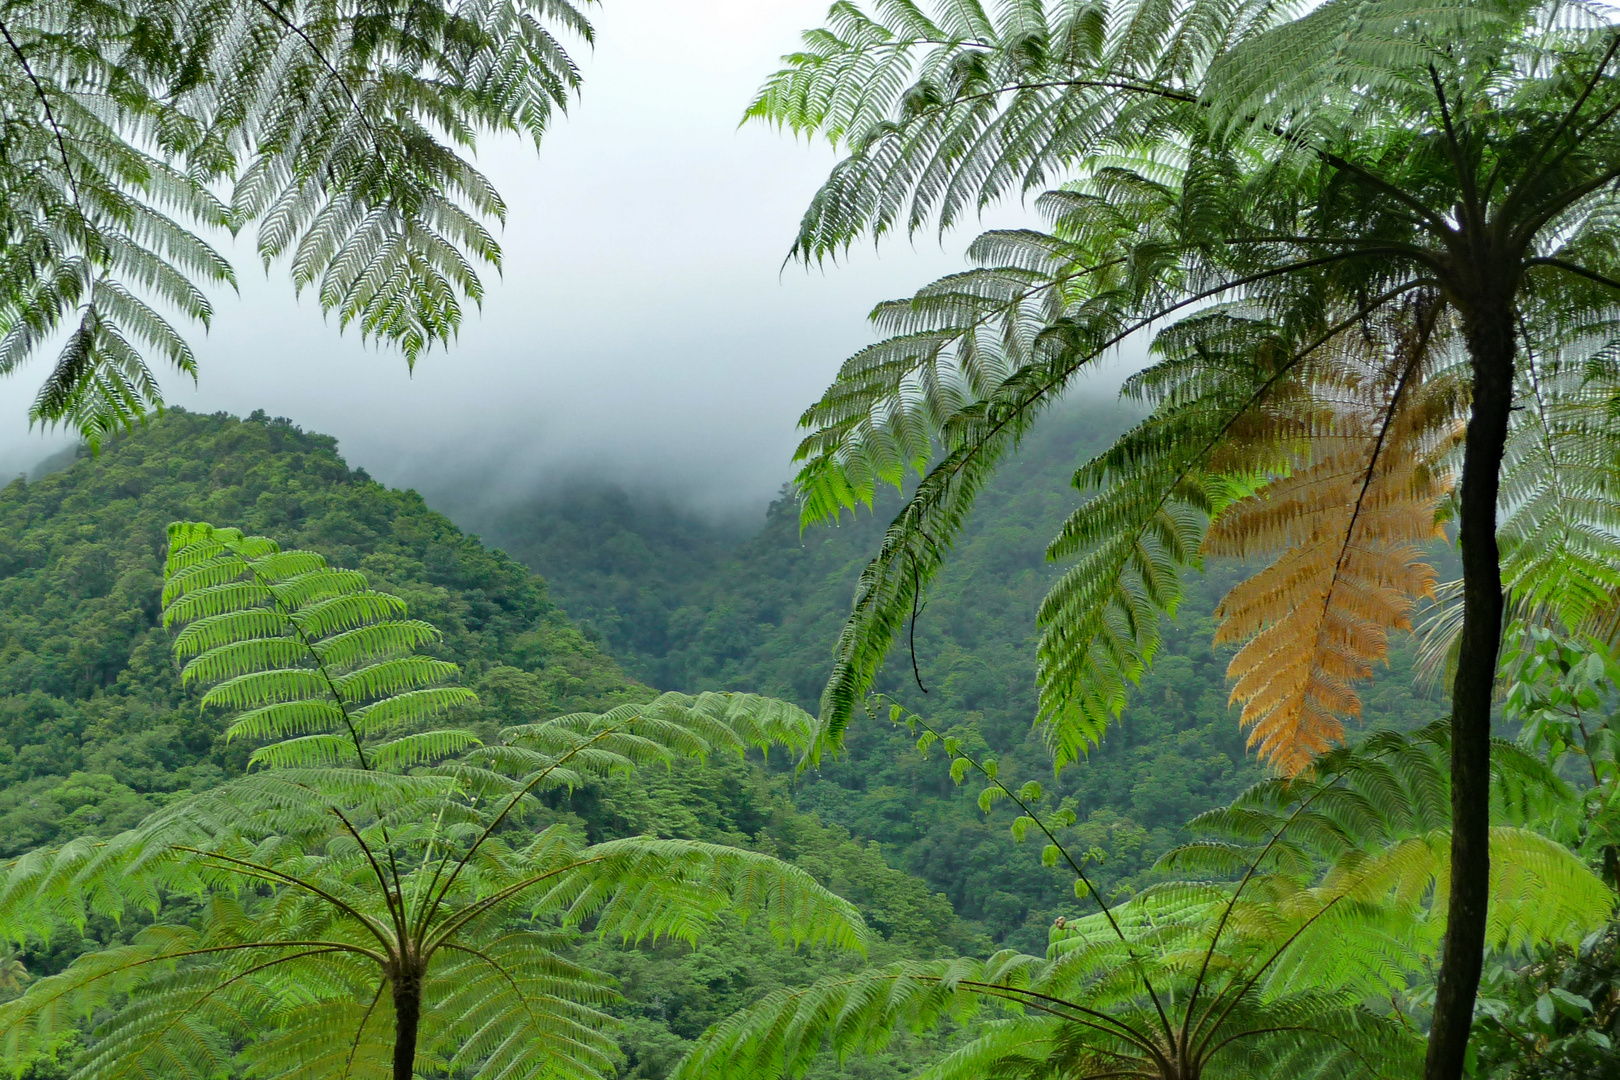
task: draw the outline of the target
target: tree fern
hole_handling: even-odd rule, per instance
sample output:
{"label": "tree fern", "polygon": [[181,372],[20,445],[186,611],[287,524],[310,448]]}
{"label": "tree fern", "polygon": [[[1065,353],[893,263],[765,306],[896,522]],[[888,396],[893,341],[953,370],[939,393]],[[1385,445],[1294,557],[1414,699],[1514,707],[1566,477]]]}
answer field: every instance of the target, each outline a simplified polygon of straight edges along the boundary
{"label": "tree fern", "polygon": [[[889,715],[912,726],[925,750],[942,743],[958,780],[975,771],[986,780],[980,804],[1016,803],[1015,836],[1044,835],[1047,862],[1072,867],[1079,897],[1096,897],[1096,910],[1057,922],[1044,958],[1003,951],[985,959],[901,963],[782,990],[710,1029],[678,1069],[676,1078],[802,1076],[823,1051],[844,1058],[884,1047],[895,1032],[973,1017],[987,1004],[1003,1010],[997,1018],[977,1017],[973,1036],[922,1074],[932,1080],[993,1076],[1113,1077],[1407,1076],[1416,1068],[1422,1047],[1411,1026],[1410,980],[1433,961],[1443,925],[1433,915],[1444,907],[1449,807],[1444,723],[1410,736],[1379,733],[1355,748],[1330,751],[1306,775],[1268,780],[1191,825],[1198,838],[1167,855],[1159,867],[1169,878],[1115,904],[1093,893],[1084,865],[1059,840],[1073,813],[1044,811],[1038,782],[1014,791],[999,781],[994,761],[977,761],[914,715],[895,706]],[[1499,856],[1492,888],[1492,945],[1510,951],[1532,940],[1578,941],[1610,915],[1614,896],[1566,847],[1525,827],[1516,813],[1527,801],[1568,800],[1572,793],[1544,763],[1508,744],[1499,744],[1497,774],[1503,793],[1493,844]]]}
{"label": "tree fern", "polygon": [[[1089,251],[1088,238],[1111,236],[1120,274],[1087,275],[1084,260],[1051,259],[1016,295],[1057,297],[1042,324],[1020,323],[1020,339],[1043,344],[951,412],[909,407],[914,391],[955,356],[938,350],[893,351],[888,367],[846,371],[811,414],[800,480],[810,521],[831,505],[869,497],[864,477],[891,478],[880,469],[844,470],[894,415],[916,420],[904,444],[924,480],[895,520],[844,632],[822,713],[833,742],[938,564],[913,555],[925,544],[943,553],[998,457],[1122,332],[1175,327],[1209,302],[1245,304],[1274,326],[1282,365],[1359,324],[1400,318],[1414,295],[1452,338],[1469,377],[1470,412],[1454,507],[1462,551],[1464,600],[1453,696],[1455,831],[1453,907],[1425,1076],[1454,1080],[1462,1064],[1486,927],[1490,714],[1505,599],[1497,530],[1500,474],[1527,325],[1544,358],[1613,324],[1620,273],[1614,263],[1616,64],[1620,33],[1610,12],[1569,4],[1331,0],[1308,11],[1262,2],[1123,0],[1102,5],[1028,1],[989,8],[976,3],[840,5],[756,99],[752,114],[847,148],[803,218],[794,254],[817,260],[864,236],[958,221],[964,212],[1006,195],[1055,186],[1054,207],[1089,200],[1085,213],[1050,212],[1052,229],[1020,247]],[[1094,671],[1095,690],[1065,678],[1042,680],[1042,712],[1053,747],[1083,746],[1151,649],[1151,622],[1106,616],[1138,607],[1124,556],[1100,560],[1064,590],[1084,601],[1064,617],[1074,632],[1048,640],[1042,672]],[[975,480],[935,521],[940,468]],[[1025,272],[1032,264],[990,253],[987,276]],[[972,437],[974,422],[1001,400],[992,438]],[[1585,558],[1607,541],[1580,539],[1570,551]],[[1140,505],[1159,506],[1170,494],[1162,483]],[[926,431],[934,443],[927,461],[917,450]]]}
{"label": "tree fern", "polygon": [[450,343],[467,302],[483,297],[476,263],[499,263],[500,249],[485,223],[505,217],[503,201],[467,156],[479,132],[521,132],[536,140],[579,84],[578,73],[557,34],[591,39],[591,27],[570,0],[412,0],[402,6],[293,0],[155,0],[111,6],[72,0],[33,0],[9,7],[0,21],[0,88],[15,107],[2,121],[6,150],[0,172],[4,254],[0,256],[0,373],[13,371],[49,343],[64,342],[31,412],[33,420],[70,423],[91,439],[133,423],[162,398],[152,358],[196,377],[195,356],[165,310],[207,325],[213,316],[206,287],[235,281],[231,265],[194,230],[256,228],[256,251],[266,264],[286,258],[296,289],[313,289],[323,309],[368,337],[399,346],[411,364],[435,342]]}
{"label": "tree fern", "polygon": [[[402,603],[309,552],[282,550],[266,539],[192,523],[173,525],[163,601],[186,681],[208,686],[204,702],[233,712],[229,736],[259,741],[248,776],[166,808],[127,834],[29,854],[9,864],[0,898],[0,924],[9,935],[43,934],[98,914],[151,919],[126,945],[88,954],[0,1008],[0,1039],[13,1060],[50,1042],[79,1015],[101,1015],[74,1074],[87,1080],[135,1075],[410,1076],[447,1071],[472,1076],[600,1077],[612,1071],[611,979],[570,959],[569,941],[582,925],[629,943],[670,936],[692,941],[724,909],[762,920],[780,940],[861,948],[865,933],[857,912],[796,868],[759,853],[695,842],[629,836],[588,845],[565,824],[525,829],[542,796],[636,765],[783,742],[802,749],[816,728],[812,718],[787,704],[749,696],[672,694],[598,715],[576,714],[510,728],[494,744],[434,722],[472,699],[452,682],[456,668],[417,651],[437,638],[432,626],[405,618]],[[174,922],[165,897],[192,897],[195,917]]]}

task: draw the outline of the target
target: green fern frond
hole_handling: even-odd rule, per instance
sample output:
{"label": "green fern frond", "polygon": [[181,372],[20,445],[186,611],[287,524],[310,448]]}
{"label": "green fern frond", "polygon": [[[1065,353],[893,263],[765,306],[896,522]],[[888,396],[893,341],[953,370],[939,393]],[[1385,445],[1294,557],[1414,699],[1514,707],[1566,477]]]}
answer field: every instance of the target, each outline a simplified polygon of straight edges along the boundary
{"label": "green fern frond", "polygon": [[423,723],[472,701],[471,691],[447,685],[458,673],[454,665],[414,654],[415,649],[437,642],[438,632],[424,622],[404,619],[400,601],[369,589],[363,574],[329,567],[319,554],[283,551],[271,541],[197,523],[178,523],[170,528],[171,544],[163,598],[165,625],[179,626],[175,649],[185,660],[181,681],[208,685],[203,704],[243,709],[229,736],[284,740],[255,751],[253,761],[283,767],[337,763],[344,755],[368,768],[368,746],[389,747],[389,769],[457,755],[469,746],[470,734],[439,732],[413,742],[367,743],[394,729]]}
{"label": "green fern frond", "polygon": [[195,378],[196,358],[169,313],[210,325],[209,286],[236,283],[233,268],[197,232],[255,227],[255,248],[267,264],[287,255],[295,289],[314,288],[323,309],[367,338],[398,346],[412,364],[435,342],[450,344],[467,303],[482,300],[478,263],[499,265],[500,249],[485,222],[504,219],[505,205],[469,157],[481,132],[522,132],[536,142],[578,89],[581,75],[557,34],[590,41],[594,32],[571,0],[466,0],[400,9],[366,3],[342,10],[322,3],[188,0],[110,7],[72,1],[19,7],[7,15],[0,88],[17,109],[0,172],[4,256],[0,256],[0,371],[11,372],[53,340],[66,339],[29,415],[36,421],[71,424],[92,443],[140,422],[163,398],[148,356]]}

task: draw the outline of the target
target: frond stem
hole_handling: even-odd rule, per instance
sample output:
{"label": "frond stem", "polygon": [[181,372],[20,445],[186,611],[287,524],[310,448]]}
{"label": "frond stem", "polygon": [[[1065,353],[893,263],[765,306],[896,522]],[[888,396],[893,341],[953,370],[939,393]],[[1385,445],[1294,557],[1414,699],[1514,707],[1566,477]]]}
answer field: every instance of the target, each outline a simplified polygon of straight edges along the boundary
{"label": "frond stem", "polygon": [[[1581,93],[1546,140],[1538,147],[1527,168],[1536,170],[1517,186],[1519,191],[1524,191],[1541,179],[1547,170],[1555,166],[1581,141],[1601,124],[1603,117],[1588,128],[1585,135],[1578,136],[1573,144],[1543,166],[1543,158],[1574,121],[1599,83],[1604,72],[1620,48],[1620,33],[1612,37],[1608,48]],[[1500,158],[1485,189],[1487,199],[1501,165]],[[1509,196],[1504,209],[1509,209],[1516,200],[1515,195]]]}
{"label": "frond stem", "polygon": [[525,994],[505,967],[482,951],[465,945],[448,942],[442,946],[449,950],[463,952],[474,956],[493,968],[510,987],[521,1003],[531,1022],[539,1023],[530,1003],[529,995]]}
{"label": "frond stem", "polygon": [[[1620,169],[1612,169],[1607,172],[1564,191],[1546,200],[1531,211],[1512,237],[1510,250],[1523,251],[1539,231],[1548,222],[1581,199],[1620,179]],[[1620,112],[1620,103],[1606,113],[1604,120]],[[1534,263],[1543,260],[1527,260]]]}
{"label": "frond stem", "polygon": [[920,692],[926,695],[928,693],[921,680],[916,651],[915,638],[916,623],[919,616],[919,602],[921,593],[919,569],[914,555],[911,559],[913,581],[911,618],[909,625],[909,647],[911,663],[916,684]]}
{"label": "frond stem", "polygon": [[1219,993],[1194,1028],[1190,1028],[1195,1004],[1200,992],[1215,950],[1242,893],[1270,852],[1286,831],[1318,797],[1338,784],[1341,777],[1335,776],[1333,782],[1320,787],[1306,799],[1273,831],[1266,844],[1249,864],[1223,911],[1202,962],[1198,978],[1194,982],[1187,1006],[1181,1036],[1184,1044],[1191,1033],[1194,1037],[1201,1032],[1204,1023],[1226,992]]}
{"label": "frond stem", "polygon": [[1317,150],[1321,159],[1338,170],[1360,179],[1364,183],[1401,203],[1418,214],[1421,220],[1428,223],[1429,231],[1448,243],[1454,240],[1456,234],[1443,217],[1423,204],[1420,200],[1369,170],[1327,150]]}
{"label": "frond stem", "polygon": [[142,1054],[158,1043],[186,1016],[220,992],[246,978],[279,965],[311,957],[342,951],[334,948],[320,948],[263,962],[238,973],[210,988],[178,1014],[161,1030],[148,1040],[140,1052]]}
{"label": "frond stem", "polygon": [[[1025,1007],[1122,1039],[1147,1053],[1163,1066],[1170,1065],[1161,1048],[1154,1044],[1151,1038],[1108,1014],[1076,1005],[1063,999],[1019,988],[971,980],[963,980],[955,983],[984,996],[1010,1001]],[[940,977],[911,977],[920,982],[944,982]],[[1077,1013],[1089,1019],[1078,1019],[1071,1013]],[[1110,1027],[1103,1026],[1103,1021],[1114,1026]],[[1059,1012],[1059,1009],[1069,1010],[1069,1013]],[[1124,1057],[1116,1053],[1111,1056]]]}
{"label": "frond stem", "polygon": [[573,861],[567,865],[530,877],[498,891],[458,912],[439,928],[432,938],[424,944],[423,952],[426,956],[448,941],[450,937],[469,922],[491,908],[541,882],[567,872],[605,861],[606,855]]}
{"label": "frond stem", "polygon": [[316,953],[346,951],[360,954],[380,963],[384,962],[382,957],[362,947],[342,943],[318,941],[289,941],[283,942],[241,943],[230,945],[166,952],[118,965],[92,976],[83,982],[63,987],[58,993],[41,995],[48,1006],[85,985],[154,963],[233,951],[261,948],[313,948]]}
{"label": "frond stem", "polygon": [[1527,269],[1538,266],[1545,266],[1561,270],[1585,278],[1620,292],[1620,282],[1574,263],[1554,257],[1544,257],[1527,259],[1525,265]]}
{"label": "frond stem", "polygon": [[1447,142],[1447,151],[1456,170],[1464,204],[1471,220],[1480,221],[1480,204],[1475,179],[1475,170],[1468,165],[1465,153],[1454,126],[1444,87],[1441,82],[1435,65],[1431,62],[1428,66],[1428,72],[1434,89]]}
{"label": "frond stem", "polygon": [[[462,871],[480,848],[501,824],[520,800],[549,775],[590,746],[629,726],[635,719],[628,719],[623,723],[607,728],[574,747],[541,770],[507,800],[506,804],[480,834],[465,854],[458,860],[454,869],[444,882],[437,895],[424,906],[418,920],[417,935],[424,935],[429,922],[444,900]],[[430,895],[434,885],[430,883],[429,890]],[[434,882],[439,876],[436,870]]]}
{"label": "frond stem", "polygon": [[1201,1055],[1203,1049],[1242,999],[1249,993],[1262,975],[1305,931],[1343,899],[1346,895],[1341,893],[1333,898],[1295,930],[1230,998],[1221,1012],[1210,1025],[1207,1033],[1203,1033],[1204,1021],[1208,1019],[1215,1006],[1226,993],[1224,989],[1211,1004],[1210,1010],[1199,1021],[1197,1032],[1202,1033],[1197,1052]]}
{"label": "frond stem", "polygon": [[[1146,991],[1153,1004],[1166,1037],[1173,1039],[1174,1035],[1168,1016],[1153,984],[1135,951],[1134,945],[1124,934],[1108,902],[1090,881],[1082,866],[1056,837],[1038,815],[1032,812],[1028,804],[973,756],[957,751],[953,755],[966,761],[1019,807],[1061,855],[1098,904],[1104,917],[1115,934],[1126,947]],[[922,718],[910,710],[906,710],[919,726],[942,742],[942,737]]]}
{"label": "frond stem", "polygon": [[353,1065],[366,1027],[382,997],[383,991],[389,987],[389,981],[386,977],[379,981],[377,989],[356,1027],[355,1034],[345,1061],[345,1066],[339,1080],[348,1080],[352,1072]]}
{"label": "frond stem", "polygon": [[391,944],[386,933],[367,916],[336,896],[306,881],[270,867],[218,853],[185,846],[176,846],[173,850],[183,851],[230,864],[234,866],[254,871],[252,875],[302,888],[326,901],[362,923],[387,950]]}
{"label": "frond stem", "polygon": [[355,94],[347,81],[310,37],[304,29],[290,20],[277,8],[266,0],[254,0],[258,5],[268,12],[289,31],[298,37],[338,84],[350,102],[355,116],[366,131],[375,149],[380,153],[381,145]]}
{"label": "frond stem", "polygon": [[89,220],[81,203],[78,184],[73,171],[71,157],[68,150],[63,130],[55,115],[42,83],[34,71],[26,55],[4,21],[0,21],[0,32],[34,89],[52,133],[62,159],[64,171],[74,204],[83,220]]}
{"label": "frond stem", "polygon": [[408,930],[407,917],[404,908],[404,897],[391,889],[387,877],[360,833],[340,808],[329,804],[328,811],[338,818],[347,832],[354,838],[372,869],[382,889],[386,904],[402,946]]}

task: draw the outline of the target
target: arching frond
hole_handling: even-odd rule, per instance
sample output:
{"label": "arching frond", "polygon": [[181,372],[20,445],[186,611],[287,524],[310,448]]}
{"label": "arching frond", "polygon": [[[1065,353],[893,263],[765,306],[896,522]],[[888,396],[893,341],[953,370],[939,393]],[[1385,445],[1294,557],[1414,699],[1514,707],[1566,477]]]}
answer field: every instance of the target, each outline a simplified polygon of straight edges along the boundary
{"label": "arching frond", "polygon": [[452,757],[477,742],[469,731],[420,731],[425,724],[475,699],[470,690],[447,685],[456,667],[415,652],[437,640],[437,630],[424,622],[406,619],[402,600],[369,589],[363,575],[331,567],[314,552],[283,551],[273,541],[199,523],[172,525],[163,599],[165,625],[179,630],[174,651],[184,662],[181,682],[208,685],[202,704],[227,706],[239,712],[226,736],[270,741],[254,752],[249,762],[287,768],[339,765],[369,769],[375,764],[396,772],[418,763]]}
{"label": "arching frond", "polygon": [[1227,668],[1250,745],[1282,772],[1296,772],[1344,737],[1343,718],[1360,714],[1355,687],[1386,654],[1388,631],[1409,629],[1417,599],[1432,596],[1437,572],[1423,559],[1422,546],[1443,537],[1437,511],[1452,482],[1446,464],[1459,438],[1466,395],[1455,377],[1432,374],[1446,334],[1435,323],[1432,301],[1429,314],[1415,318],[1403,339],[1383,343],[1364,325],[1341,335],[1332,354],[1312,367],[1309,394],[1295,428],[1301,437],[1288,470],[1220,513],[1203,544],[1206,553],[1240,560],[1270,555],[1276,561],[1232,589],[1217,606],[1216,644],[1243,643]]}
{"label": "arching frond", "polygon": [[571,0],[419,0],[406,4],[184,0],[107,5],[67,0],[9,8],[0,53],[0,90],[13,108],[0,123],[6,147],[0,191],[0,374],[13,371],[51,341],[66,339],[30,413],[33,420],[71,424],[92,442],[137,422],[163,399],[149,357],[196,377],[195,357],[165,311],[208,325],[213,315],[206,289],[235,281],[232,266],[194,230],[257,228],[256,249],[266,264],[286,258],[296,289],[310,288],[341,325],[400,348],[409,362],[457,333],[465,304],[484,295],[476,264],[499,264],[500,249],[485,223],[504,218],[504,203],[470,158],[478,133],[518,131],[537,141],[579,85],[579,73],[557,35],[591,39],[591,26]]}
{"label": "arching frond", "polygon": [[[927,474],[866,572],[823,703],[823,720],[836,738],[995,463],[1023,429],[1116,334],[1136,326],[1186,340],[1176,378],[1224,350],[1226,323],[1200,322],[1207,304],[1237,305],[1276,344],[1249,359],[1306,392],[1313,381],[1295,366],[1319,346],[1361,326],[1450,327],[1469,370],[1469,428],[1455,500],[1467,598],[1453,703],[1458,801],[1453,900],[1425,1071],[1430,1080],[1456,1080],[1464,1060],[1487,921],[1491,704],[1503,619],[1498,500],[1504,441],[1526,396],[1514,373],[1551,374],[1550,359],[1613,324],[1620,279],[1615,161],[1620,160],[1620,42],[1614,12],[1587,5],[1410,0],[1336,0],[1311,8],[1224,0],[940,3],[840,4],[761,94],[753,113],[849,148],[805,213],[793,253],[807,260],[838,253],[857,237],[953,221],[1003,195],[1049,186],[1096,202],[1053,227],[1050,249],[1112,234],[1119,275],[1096,273],[1099,261],[993,259],[1028,276],[1016,296],[1060,298],[1041,324],[1017,328],[1046,352],[1005,379],[1037,374],[997,440],[953,438],[954,415],[978,417],[992,397],[980,392],[957,414],[912,405],[946,349],[893,338],[840,378],[805,422],[813,431],[800,484],[811,519],[864,496],[867,475],[892,480],[911,467]],[[1218,513],[1223,481],[1262,515],[1261,481],[1288,479],[1274,494],[1309,484],[1314,463],[1288,429],[1299,413],[1260,401],[1250,430],[1217,424],[1208,452],[1230,451],[1232,466],[1190,461],[1199,444],[1162,448],[1163,473],[1123,474],[1070,524],[1077,567],[1043,609],[1042,714],[1061,760],[1092,739],[1133,673],[1150,658],[1158,617],[1175,603],[1176,550],[1198,535],[1197,513],[1173,524],[1155,517],[1187,476],[1208,505],[1186,504],[1207,518]],[[1395,547],[1418,539],[1428,490],[1405,506],[1364,484],[1389,516],[1390,550],[1369,553],[1353,511],[1334,557],[1313,533],[1228,608],[1233,636],[1250,639],[1237,688],[1263,743],[1296,769],[1355,706],[1346,691],[1429,582]],[[1603,480],[1571,458],[1509,457],[1509,570],[1552,604],[1598,604],[1607,580]],[[1286,622],[1283,581],[1299,570],[1299,595],[1326,597],[1321,616]],[[956,502],[944,502],[920,433],[950,475],[970,476]],[[1335,580],[1348,565],[1364,594],[1334,611]],[[1537,477],[1563,471],[1571,480],[1568,510],[1537,497],[1558,487]],[[888,431],[903,452],[869,450]],[[1010,1069],[1028,1075],[1043,1057],[1033,1053]],[[1116,521],[1102,515],[1115,494],[1124,505]],[[1180,1076],[1181,1064],[1139,1070]]]}

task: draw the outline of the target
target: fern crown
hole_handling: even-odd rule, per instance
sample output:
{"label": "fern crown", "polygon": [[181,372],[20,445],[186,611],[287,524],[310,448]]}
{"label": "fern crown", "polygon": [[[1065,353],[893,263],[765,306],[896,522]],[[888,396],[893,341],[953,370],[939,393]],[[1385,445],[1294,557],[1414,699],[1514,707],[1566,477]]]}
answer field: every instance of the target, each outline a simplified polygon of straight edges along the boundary
{"label": "fern crown", "polygon": [[1230,673],[1256,748],[1287,772],[1336,743],[1360,706],[1355,689],[1426,598],[1448,596],[1419,551],[1452,510],[1476,346],[1488,338],[1519,357],[1501,506],[1503,565],[1511,595],[1549,620],[1613,620],[1613,568],[1620,553],[1612,351],[1620,267],[1614,264],[1617,28],[1610,15],[1581,5],[1336,0],[1303,12],[1269,3],[1021,0],[1013,3],[839,4],[758,93],[749,116],[828,139],[844,152],[804,214],[792,254],[807,261],[835,257],[856,239],[951,225],[1002,197],[1032,195],[1042,227],[986,232],[969,246],[970,266],[872,312],[882,340],[849,358],[826,393],[803,414],[797,485],[807,526],[871,503],[879,487],[917,477],[862,575],[821,703],[826,746],[834,748],[997,468],[1043,415],[1122,342],[1149,337],[1153,363],[1124,387],[1149,416],[1074,475],[1077,508],[1047,550],[1064,571],[1040,607],[1039,719],[1059,767],[1079,759],[1117,718],[1183,597],[1181,579],[1213,554],[1271,563],[1224,601],[1222,638],[1242,647]]}
{"label": "fern crown", "polygon": [[614,771],[774,744],[807,747],[816,721],[793,706],[744,694],[665,695],[605,712],[536,719],[480,740],[471,729],[439,726],[474,704],[452,665],[424,653],[439,635],[358,573],[236,530],[186,522],[172,526],[163,602],[186,683],[206,687],[203,704],[230,712],[229,736],[257,743],[247,775],[169,806],[126,834],[32,853],[3,866],[0,925],[9,936],[47,935],[95,916],[142,917],[130,943],[86,954],[0,1007],[0,1041],[12,1061],[54,1046],[77,1016],[99,1015],[75,1080],[163,1075],[198,1080],[230,1074],[408,1080],[445,1071],[485,1079],[550,1076],[599,1080],[614,1071],[612,979],[579,963],[573,944],[582,928],[628,943],[670,937],[694,941],[725,911],[760,920],[780,941],[863,949],[867,933],[857,911],[796,867],[752,851],[689,841],[627,836],[589,844],[545,804]]}

